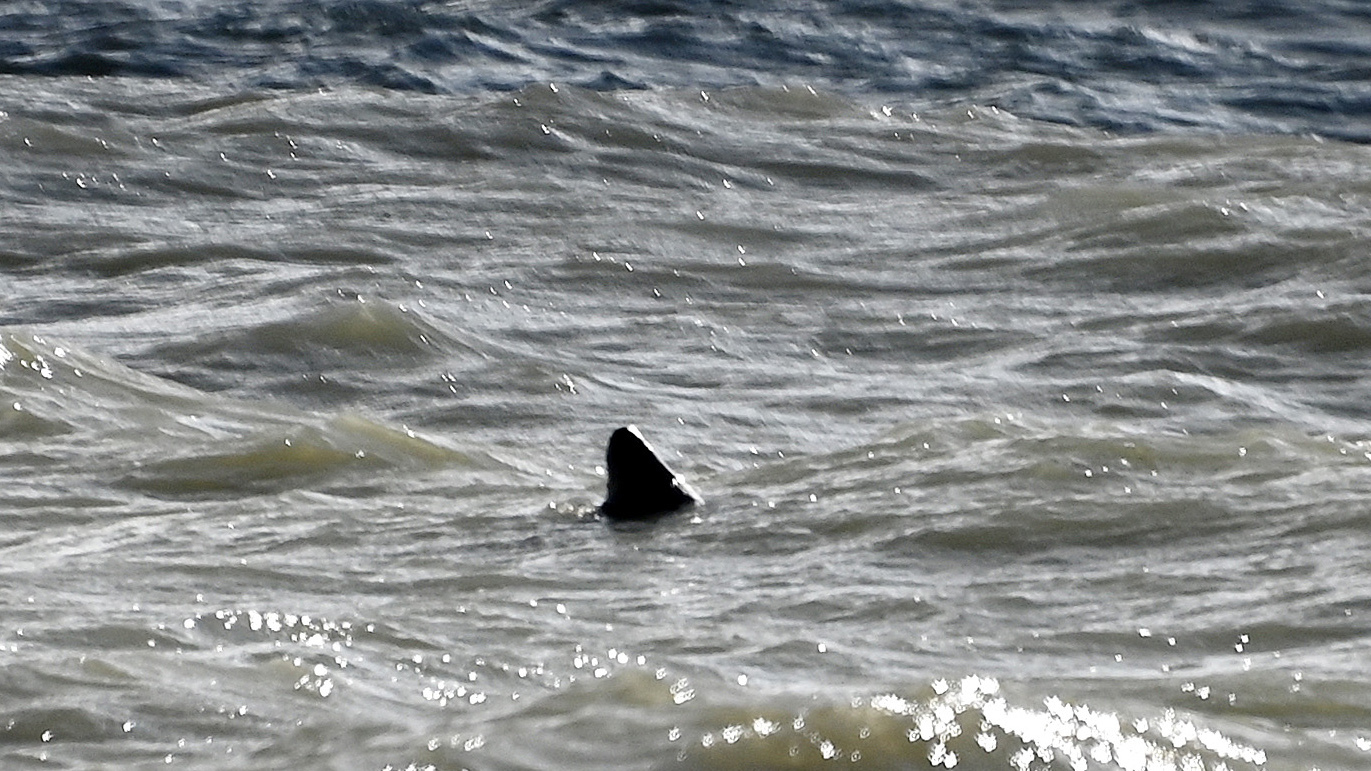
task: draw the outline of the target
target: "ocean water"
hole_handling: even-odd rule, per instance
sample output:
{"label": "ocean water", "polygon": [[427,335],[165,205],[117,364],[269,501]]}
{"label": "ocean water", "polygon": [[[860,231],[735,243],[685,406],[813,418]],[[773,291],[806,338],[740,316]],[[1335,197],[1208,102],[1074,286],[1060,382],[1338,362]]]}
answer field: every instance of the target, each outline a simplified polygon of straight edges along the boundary
{"label": "ocean water", "polygon": [[[1191,2],[475,3],[288,0],[18,0],[0,6],[0,767],[7,769],[961,769],[1021,771],[1349,771],[1371,766],[1371,211],[1371,9],[1352,1]],[[705,505],[646,526],[612,526],[597,516],[609,432],[633,422],[704,496]]]}

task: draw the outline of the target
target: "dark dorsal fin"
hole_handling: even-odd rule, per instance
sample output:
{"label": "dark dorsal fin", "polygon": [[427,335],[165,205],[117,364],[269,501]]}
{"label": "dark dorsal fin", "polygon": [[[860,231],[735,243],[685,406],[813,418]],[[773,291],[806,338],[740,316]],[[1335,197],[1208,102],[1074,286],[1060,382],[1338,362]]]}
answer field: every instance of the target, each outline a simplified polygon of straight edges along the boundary
{"label": "dark dorsal fin", "polygon": [[630,425],[615,430],[609,440],[606,456],[608,483],[607,496],[600,509],[607,518],[623,520],[648,519],[670,513],[701,501],[695,491],[660,460],[635,426]]}

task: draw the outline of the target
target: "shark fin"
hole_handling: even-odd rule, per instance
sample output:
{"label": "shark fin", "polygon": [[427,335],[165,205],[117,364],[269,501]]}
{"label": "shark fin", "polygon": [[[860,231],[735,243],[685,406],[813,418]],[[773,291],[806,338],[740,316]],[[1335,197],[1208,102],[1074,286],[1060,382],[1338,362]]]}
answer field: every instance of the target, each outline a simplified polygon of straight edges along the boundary
{"label": "shark fin", "polygon": [[635,426],[630,425],[616,429],[609,439],[606,455],[606,464],[608,477],[607,496],[600,509],[607,518],[619,520],[639,520],[655,518],[701,502],[699,495],[658,457]]}

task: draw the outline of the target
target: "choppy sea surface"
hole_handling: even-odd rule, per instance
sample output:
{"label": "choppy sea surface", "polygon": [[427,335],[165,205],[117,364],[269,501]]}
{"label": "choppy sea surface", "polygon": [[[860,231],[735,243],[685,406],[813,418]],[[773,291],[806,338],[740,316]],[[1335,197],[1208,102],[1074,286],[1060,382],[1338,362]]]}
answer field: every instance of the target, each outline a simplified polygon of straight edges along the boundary
{"label": "choppy sea surface", "polygon": [[[904,0],[779,3],[18,0],[0,6],[0,761],[4,769],[961,769],[1021,771],[1330,771],[1371,769],[1371,58],[1371,9],[1350,0],[1035,3]],[[613,526],[599,519],[605,440],[630,422],[706,497],[704,506],[647,526]]]}

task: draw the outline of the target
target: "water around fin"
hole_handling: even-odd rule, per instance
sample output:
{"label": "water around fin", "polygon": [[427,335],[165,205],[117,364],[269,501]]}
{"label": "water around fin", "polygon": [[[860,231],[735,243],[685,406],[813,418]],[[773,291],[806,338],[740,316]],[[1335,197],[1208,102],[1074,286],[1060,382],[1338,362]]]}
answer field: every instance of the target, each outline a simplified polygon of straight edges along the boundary
{"label": "water around fin", "polygon": [[607,496],[600,509],[607,518],[619,520],[640,520],[658,517],[700,502],[699,495],[660,460],[635,426],[630,425],[616,429],[609,439],[606,455],[606,464],[608,476]]}

